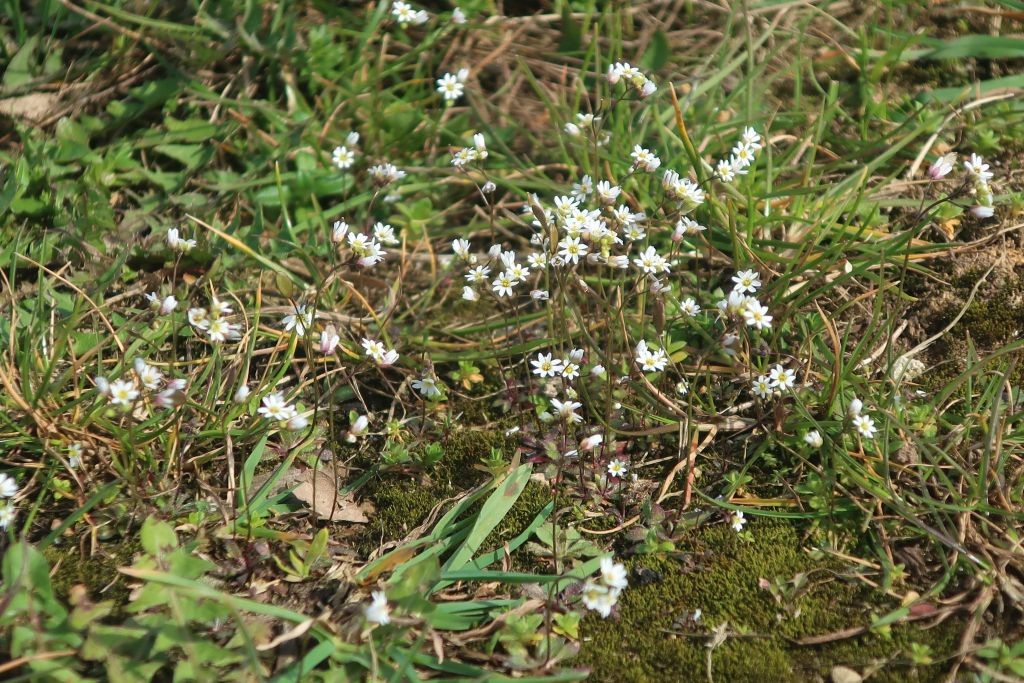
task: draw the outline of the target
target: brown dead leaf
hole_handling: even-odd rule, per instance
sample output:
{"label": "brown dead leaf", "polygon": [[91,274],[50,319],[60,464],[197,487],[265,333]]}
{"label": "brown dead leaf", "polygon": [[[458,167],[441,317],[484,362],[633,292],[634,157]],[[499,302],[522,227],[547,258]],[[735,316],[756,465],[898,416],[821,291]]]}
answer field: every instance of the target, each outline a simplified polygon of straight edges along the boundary
{"label": "brown dead leaf", "polygon": [[32,93],[22,96],[0,99],[0,114],[17,119],[23,119],[33,123],[37,123],[47,118],[56,108],[61,98],[55,93]]}
{"label": "brown dead leaf", "polygon": [[[293,495],[309,507],[317,516],[330,521],[343,521],[355,523],[368,523],[365,512],[370,509],[368,504],[359,505],[350,494],[344,495],[339,492],[340,483],[331,471],[295,468],[285,473],[276,483],[270,495],[286,489],[291,489]],[[253,489],[259,489],[269,478],[269,474],[255,477],[253,481]]]}

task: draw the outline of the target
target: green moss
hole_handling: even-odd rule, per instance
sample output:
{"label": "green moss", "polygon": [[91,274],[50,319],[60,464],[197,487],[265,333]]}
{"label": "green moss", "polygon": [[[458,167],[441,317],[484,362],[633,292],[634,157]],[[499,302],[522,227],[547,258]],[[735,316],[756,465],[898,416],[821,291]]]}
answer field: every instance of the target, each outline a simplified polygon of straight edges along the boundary
{"label": "green moss", "polygon": [[[577,663],[592,667],[594,681],[623,681],[706,680],[708,629],[727,621],[730,633],[743,632],[746,636],[731,637],[710,653],[715,681],[823,680],[836,663],[861,668],[882,660],[890,663],[871,679],[877,681],[929,681],[942,679],[941,667],[909,667],[901,654],[913,642],[927,643],[936,655],[952,653],[956,648],[957,625],[950,620],[928,631],[910,627],[893,628],[890,639],[872,633],[822,646],[802,648],[790,640],[870,624],[872,612],[882,615],[896,606],[862,584],[837,577],[843,567],[827,561],[815,561],[802,551],[795,527],[783,522],[752,523],[756,543],[746,543],[725,526],[697,530],[680,545],[692,554],[693,563],[664,557],[636,557],[628,563],[633,577],[638,567],[653,570],[662,580],[632,587],[623,593],[617,617],[603,620],[593,614],[584,619],[582,649]],[[758,587],[759,578],[789,580],[801,572],[809,572],[811,589],[788,606],[780,606],[769,592]],[[698,608],[703,614],[696,638],[686,635],[693,629],[676,622]]]}
{"label": "green moss", "polygon": [[52,566],[56,566],[56,571],[51,577],[52,586],[56,595],[66,601],[71,588],[76,585],[84,585],[93,601],[112,600],[115,605],[114,615],[120,614],[123,607],[127,604],[130,592],[124,575],[117,571],[118,567],[131,565],[136,554],[142,550],[138,539],[130,538],[118,544],[103,544],[95,555],[83,556],[77,546],[51,546],[42,552]]}

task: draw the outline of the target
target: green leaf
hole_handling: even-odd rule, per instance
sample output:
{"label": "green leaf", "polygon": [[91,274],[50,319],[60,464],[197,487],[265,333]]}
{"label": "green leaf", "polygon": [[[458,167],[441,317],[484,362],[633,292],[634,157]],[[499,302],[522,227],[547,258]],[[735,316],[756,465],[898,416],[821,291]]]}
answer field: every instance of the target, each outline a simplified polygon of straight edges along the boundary
{"label": "green leaf", "polygon": [[484,503],[473,527],[465,541],[445,564],[445,571],[455,571],[461,569],[471,561],[488,535],[500,524],[525,489],[532,474],[532,464],[523,464],[511,472]]}
{"label": "green leaf", "polygon": [[661,30],[657,30],[653,35],[650,44],[641,59],[641,66],[647,70],[652,71],[656,71],[665,66],[669,59],[671,53],[668,41],[665,33]]}
{"label": "green leaf", "polygon": [[570,9],[569,2],[563,5],[561,21],[562,34],[559,42],[558,51],[562,53],[571,53],[579,51],[582,44],[582,29],[579,23],[572,17]]}
{"label": "green leaf", "polygon": [[35,35],[28,38],[18,51],[12,57],[4,74],[3,83],[7,88],[13,88],[24,84],[32,80],[33,76],[30,69],[31,61],[39,42],[39,37]]}
{"label": "green leaf", "polygon": [[178,547],[176,534],[170,525],[151,516],[146,519],[140,532],[140,541],[145,551],[149,554],[155,556],[163,555]]}

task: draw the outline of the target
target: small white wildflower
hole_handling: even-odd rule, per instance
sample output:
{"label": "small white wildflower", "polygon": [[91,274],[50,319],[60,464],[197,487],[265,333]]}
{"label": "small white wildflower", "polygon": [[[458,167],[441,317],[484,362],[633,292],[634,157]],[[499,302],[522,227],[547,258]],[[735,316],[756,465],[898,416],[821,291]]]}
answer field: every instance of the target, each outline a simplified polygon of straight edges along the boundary
{"label": "small white wildflower", "polygon": [[385,625],[391,622],[390,613],[390,609],[384,591],[372,591],[372,601],[364,610],[364,618],[369,622],[376,625]]}
{"label": "small white wildflower", "polygon": [[619,459],[613,459],[608,463],[607,468],[608,474],[613,477],[620,478],[626,474],[628,470],[628,467],[625,462]]}
{"label": "small white wildflower", "polygon": [[261,407],[257,409],[259,414],[272,421],[282,421],[287,420],[294,416],[294,408],[287,403],[282,393],[276,392],[263,397]]}
{"label": "small white wildflower", "polygon": [[796,379],[795,372],[790,369],[785,368],[781,365],[777,364],[769,371],[769,377],[774,388],[782,392],[792,389],[795,385]]}
{"label": "small white wildflower", "polygon": [[700,314],[701,309],[693,297],[689,297],[679,303],[681,312],[689,317],[695,317]]}
{"label": "small white wildflower", "polygon": [[114,405],[121,405],[127,407],[138,398],[139,393],[134,381],[121,379],[109,383],[109,393],[110,403]]}
{"label": "small white wildflower", "polygon": [[745,517],[743,511],[733,511],[730,515],[730,522],[733,529],[738,533],[742,531],[746,523]]}
{"label": "small white wildflower", "polygon": [[770,398],[774,392],[771,380],[767,375],[759,375],[752,383],[752,393],[757,397],[763,400]]}
{"label": "small white wildflower", "polygon": [[355,162],[356,157],[354,151],[346,146],[336,146],[332,153],[332,161],[339,170],[346,170],[352,167]]}
{"label": "small white wildflower", "polygon": [[315,313],[312,309],[307,309],[306,305],[301,304],[293,306],[293,312],[283,317],[281,321],[283,328],[287,331],[295,331],[297,335],[304,336],[312,326]]}
{"label": "small white wildflower", "polygon": [[436,380],[432,377],[425,376],[421,378],[412,380],[411,385],[424,397],[432,400],[443,396],[443,392]]}
{"label": "small white wildflower", "polygon": [[462,97],[464,90],[464,85],[455,74],[447,73],[437,80],[437,92],[441,94],[446,103],[452,103]]}
{"label": "small white wildflower", "polygon": [[814,448],[820,448],[823,444],[823,438],[817,430],[813,430],[806,433],[804,437],[804,442]]}
{"label": "small white wildflower", "polygon": [[732,278],[734,284],[734,290],[742,293],[747,292],[754,293],[762,284],[757,273],[753,270],[743,270],[736,273]]}
{"label": "small white wildflower", "polygon": [[936,159],[930,166],[927,172],[928,177],[934,180],[938,180],[949,174],[953,170],[957,156],[953,151]]}
{"label": "small white wildflower", "polygon": [[860,414],[853,418],[852,424],[858,433],[865,438],[873,438],[877,429],[872,418],[868,415]]}
{"label": "small white wildflower", "polygon": [[5,473],[0,473],[0,498],[12,498],[17,495],[19,488],[16,479]]}
{"label": "small white wildflower", "polygon": [[531,365],[535,366],[532,372],[542,378],[553,377],[561,372],[562,362],[560,359],[553,359],[553,354],[549,353],[548,354],[538,353],[537,358],[531,361]]}

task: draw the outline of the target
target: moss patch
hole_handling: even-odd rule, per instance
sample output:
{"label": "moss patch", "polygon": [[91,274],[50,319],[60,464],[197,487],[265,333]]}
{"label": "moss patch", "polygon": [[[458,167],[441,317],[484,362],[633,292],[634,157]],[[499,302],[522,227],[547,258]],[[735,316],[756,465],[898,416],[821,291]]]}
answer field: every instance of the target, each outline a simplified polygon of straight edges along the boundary
{"label": "moss patch", "polygon": [[51,565],[56,567],[56,571],[51,577],[52,586],[56,595],[66,601],[71,588],[76,585],[84,585],[93,601],[112,600],[115,606],[113,614],[118,615],[128,602],[130,592],[123,574],[117,571],[118,567],[131,565],[136,554],[141,551],[141,544],[136,540],[127,540],[117,544],[103,545],[95,555],[83,557],[77,546],[51,546],[42,552]]}
{"label": "moss patch", "polygon": [[[872,611],[879,615],[898,607],[862,584],[837,577],[842,567],[833,562],[812,560],[803,550],[795,528],[788,523],[771,521],[752,524],[756,543],[744,543],[725,525],[697,530],[681,546],[693,554],[691,563],[665,557],[641,556],[629,561],[633,586],[623,593],[618,613],[605,621],[594,615],[586,616],[582,630],[584,641],[577,663],[592,668],[594,681],[638,682],[676,680],[705,680],[710,628],[727,621],[732,636],[710,653],[712,672],[715,681],[827,680],[832,666],[842,664],[860,671],[884,661],[886,666],[871,677],[872,681],[941,681],[943,670],[940,666],[912,667],[906,654],[911,643],[928,644],[936,658],[955,651],[959,625],[951,619],[930,630],[909,626],[893,628],[889,637],[871,633],[817,647],[796,646],[790,639],[825,634],[870,623]],[[801,572],[810,572],[811,589],[788,605],[780,605],[758,583],[760,578],[789,580]],[[680,623],[697,608],[703,613],[697,627]],[[645,577],[660,576],[659,580],[639,585],[639,569]]]}

